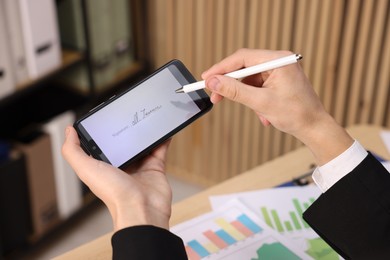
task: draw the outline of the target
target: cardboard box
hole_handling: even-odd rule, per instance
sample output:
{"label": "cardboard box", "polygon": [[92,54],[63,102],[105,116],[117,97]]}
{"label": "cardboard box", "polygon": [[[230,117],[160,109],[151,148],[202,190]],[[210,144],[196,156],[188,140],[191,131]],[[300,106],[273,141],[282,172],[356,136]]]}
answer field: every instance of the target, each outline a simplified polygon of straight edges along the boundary
{"label": "cardboard box", "polygon": [[33,239],[37,239],[44,234],[59,222],[59,218],[57,202],[56,189],[54,178],[53,158],[52,156],[50,136],[44,133],[35,131],[23,136],[19,141],[17,148],[21,150],[24,154],[26,159],[27,176],[31,209],[33,235]]}

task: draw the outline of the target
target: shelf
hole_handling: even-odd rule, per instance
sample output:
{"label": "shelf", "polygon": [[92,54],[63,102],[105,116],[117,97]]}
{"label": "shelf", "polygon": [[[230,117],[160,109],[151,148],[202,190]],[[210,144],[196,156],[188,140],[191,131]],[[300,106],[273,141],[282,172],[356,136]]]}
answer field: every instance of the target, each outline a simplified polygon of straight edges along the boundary
{"label": "shelf", "polygon": [[115,91],[115,87],[127,82],[126,81],[130,78],[133,78],[144,70],[145,67],[143,63],[139,62],[135,62],[129,66],[118,73],[112,81],[112,82],[103,87],[101,86],[97,87],[96,94],[100,95],[108,92],[112,92],[113,88]]}
{"label": "shelf", "polygon": [[54,69],[44,75],[34,79],[27,80],[27,81],[17,85],[16,87],[16,91],[22,90],[39,83],[46,79],[47,79],[56,74],[68,68],[69,67],[74,65],[80,62],[84,59],[84,55],[78,51],[63,49],[62,52],[62,61],[61,65]]}
{"label": "shelf", "polygon": [[74,64],[82,60],[83,58],[83,54],[77,51],[64,49],[62,51],[62,68],[65,68]]}
{"label": "shelf", "polygon": [[37,124],[44,122],[57,115],[67,110],[72,109],[72,110],[77,109],[85,104],[88,100],[88,99],[66,88],[59,86],[49,84],[41,87],[38,91],[32,91],[27,94],[21,95],[13,102],[0,102],[0,116],[5,123],[2,126],[0,130],[0,138],[11,138],[20,130],[32,124]]}
{"label": "shelf", "polygon": [[[145,48],[146,35],[143,29],[146,20],[144,14],[145,4],[141,1],[130,1],[132,14],[137,14],[131,17],[132,31],[134,35],[134,61],[114,76],[107,78],[110,83],[100,86],[96,86],[92,72],[94,68],[91,53],[91,28],[88,23],[90,22],[87,1],[80,0],[82,21],[76,26],[81,26],[85,40],[85,45],[81,51],[73,50],[62,47],[61,54],[61,63],[50,71],[41,76],[27,80],[15,86],[13,93],[0,98],[0,115],[4,123],[0,129],[0,138],[11,143],[16,140],[20,133],[31,128],[39,127],[49,121],[54,117],[68,110],[73,110],[77,117],[83,114],[102,100],[129,88],[143,78],[147,72],[147,60]],[[54,236],[63,231],[70,225],[79,219],[85,217],[85,213],[95,205],[102,202],[90,191],[83,185],[83,205],[67,219],[62,220],[45,234],[38,237],[29,237],[29,244],[16,246],[12,252],[17,256],[12,258],[20,258],[30,250],[43,245]],[[83,92],[74,85],[67,85],[67,75],[72,73],[73,69],[77,70],[79,66],[84,68],[87,72],[79,82],[85,83],[85,92]],[[3,250],[0,240],[0,259],[2,259]],[[74,46],[70,44],[65,46]]]}
{"label": "shelf", "polygon": [[146,69],[145,63],[139,61],[135,61],[115,75],[109,83],[104,85],[96,86],[92,88],[84,86],[79,86],[66,81],[61,78],[55,78],[54,81],[56,85],[65,87],[70,89],[82,96],[88,97],[92,100],[100,100],[101,98],[105,99],[104,98],[113,93],[118,95],[118,89],[131,85],[137,79],[141,76],[145,75]]}
{"label": "shelf", "polygon": [[[2,114],[4,109],[7,110],[7,107],[12,107],[17,103],[24,104],[22,101],[35,94],[35,92],[40,92],[51,78],[59,73],[60,73],[72,66],[78,64],[76,63],[82,62],[84,58],[82,53],[74,51],[63,49],[62,52],[62,63],[59,67],[44,75],[33,80],[28,80],[22,84],[18,85],[14,92],[6,96],[0,98],[0,114]],[[55,85],[51,87],[56,87]]]}

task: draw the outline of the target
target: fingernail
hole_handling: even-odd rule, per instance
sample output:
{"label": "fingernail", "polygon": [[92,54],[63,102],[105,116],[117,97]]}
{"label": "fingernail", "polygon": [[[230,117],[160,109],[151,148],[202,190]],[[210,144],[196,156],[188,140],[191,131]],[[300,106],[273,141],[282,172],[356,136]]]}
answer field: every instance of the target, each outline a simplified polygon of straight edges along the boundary
{"label": "fingernail", "polygon": [[209,79],[207,85],[210,90],[213,91],[218,91],[220,84],[220,82],[218,78],[214,77],[215,78],[211,78],[210,81]]}

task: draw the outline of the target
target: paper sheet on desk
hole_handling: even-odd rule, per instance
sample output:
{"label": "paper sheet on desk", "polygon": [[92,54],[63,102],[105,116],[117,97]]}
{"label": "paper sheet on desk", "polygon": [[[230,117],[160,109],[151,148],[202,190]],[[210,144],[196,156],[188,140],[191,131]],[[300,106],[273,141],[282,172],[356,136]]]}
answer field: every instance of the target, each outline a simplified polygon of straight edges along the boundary
{"label": "paper sheet on desk", "polygon": [[314,200],[318,198],[321,193],[317,187],[313,185],[304,186],[286,187],[231,194],[217,196],[213,196],[209,198],[213,209],[218,208],[231,199],[236,198],[240,200],[269,226],[292,241],[303,250],[315,259],[343,259],[314,232],[302,218],[302,213]]}
{"label": "paper sheet on desk", "polygon": [[390,173],[390,161],[385,161],[387,162],[382,162],[383,166],[386,168],[389,173]]}
{"label": "paper sheet on desk", "polygon": [[[387,150],[390,155],[390,131],[382,131],[381,130],[380,135],[384,144],[387,149]],[[390,161],[382,161],[382,163],[389,173],[390,173]]]}
{"label": "paper sheet on desk", "polygon": [[389,154],[390,154],[390,131],[381,131],[381,133],[380,134],[383,141],[387,149]]}
{"label": "paper sheet on desk", "polygon": [[312,258],[300,249],[294,243],[270,228],[238,200],[234,199],[226,203],[214,211],[205,214],[175,226],[171,228],[171,231],[183,239],[186,246],[187,254],[191,260],[202,259],[217,259],[232,260],[241,259],[245,260],[270,259],[288,259],[295,260]]}

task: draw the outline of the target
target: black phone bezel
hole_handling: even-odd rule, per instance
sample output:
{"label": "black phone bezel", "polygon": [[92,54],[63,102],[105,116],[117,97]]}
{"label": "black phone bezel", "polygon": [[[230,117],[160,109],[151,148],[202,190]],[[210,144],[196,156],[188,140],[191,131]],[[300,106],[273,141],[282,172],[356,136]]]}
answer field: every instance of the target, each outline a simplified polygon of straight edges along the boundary
{"label": "black phone bezel", "polygon": [[[81,122],[101,109],[114,102],[130,91],[134,89],[166,68],[173,65],[175,66],[188,83],[192,83],[196,81],[194,77],[180,60],[174,59],[159,68],[147,77],[128,88],[127,90],[113,97],[93,108],[86,114],[77,120],[73,125],[79,137],[82,148],[90,155],[96,159],[104,161],[111,164],[111,162],[106,158],[102,158],[101,153],[95,151],[100,151],[100,149],[96,143],[93,145],[98,149],[93,149],[88,143],[87,139],[84,135],[83,131],[87,132],[86,130],[82,130]],[[189,94],[200,110],[198,113],[166,134],[133,157],[128,159],[128,160],[117,168],[123,169],[148,154],[160,145],[165,142],[174,135],[195,121],[200,117],[212,109],[213,105],[211,102],[209,97],[205,91],[201,89]]]}

